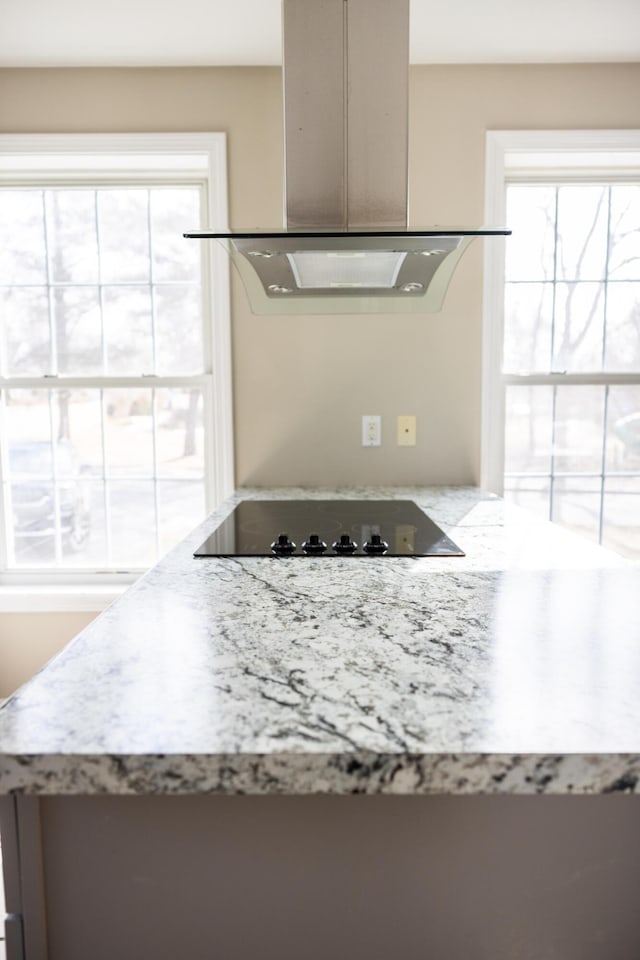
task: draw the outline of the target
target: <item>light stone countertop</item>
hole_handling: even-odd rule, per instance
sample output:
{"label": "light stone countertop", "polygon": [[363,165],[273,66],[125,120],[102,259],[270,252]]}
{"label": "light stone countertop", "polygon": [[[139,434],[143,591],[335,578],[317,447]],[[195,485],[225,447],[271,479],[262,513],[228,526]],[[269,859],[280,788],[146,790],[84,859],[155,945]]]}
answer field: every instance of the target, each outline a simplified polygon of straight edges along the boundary
{"label": "light stone countertop", "polygon": [[[567,793],[640,792],[640,570],[615,555],[474,488],[299,489],[240,490],[82,632],[70,645],[0,708],[0,791],[46,794],[331,793]],[[415,500],[466,553],[465,558],[193,558],[193,552],[240,498],[403,498]]]}

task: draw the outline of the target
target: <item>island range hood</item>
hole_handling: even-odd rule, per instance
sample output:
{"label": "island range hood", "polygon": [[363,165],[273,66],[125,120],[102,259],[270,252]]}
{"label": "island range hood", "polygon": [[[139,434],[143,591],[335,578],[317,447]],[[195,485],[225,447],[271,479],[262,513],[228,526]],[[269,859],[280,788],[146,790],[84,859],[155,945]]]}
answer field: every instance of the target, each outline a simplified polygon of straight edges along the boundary
{"label": "island range hood", "polygon": [[204,229],[183,234],[186,238],[215,239],[226,247],[242,278],[254,314],[419,313],[439,311],[453,271],[467,246],[477,236],[508,235],[509,230],[496,228],[408,227],[408,130],[409,0],[283,0],[283,71],[285,127],[285,229],[216,232]]}

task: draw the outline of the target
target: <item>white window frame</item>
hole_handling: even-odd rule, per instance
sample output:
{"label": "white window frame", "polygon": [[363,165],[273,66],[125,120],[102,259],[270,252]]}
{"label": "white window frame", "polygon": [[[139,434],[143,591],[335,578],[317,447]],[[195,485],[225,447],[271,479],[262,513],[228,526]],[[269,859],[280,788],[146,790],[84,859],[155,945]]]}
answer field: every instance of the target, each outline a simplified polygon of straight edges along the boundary
{"label": "white window frame", "polygon": [[[587,181],[637,178],[640,170],[640,130],[628,130],[516,131],[488,131],[486,135],[485,171],[485,223],[505,224],[506,218],[506,187],[508,182],[535,178],[541,181],[562,179],[563,175],[573,182],[583,179]],[[483,310],[482,364],[481,487],[502,496],[504,491],[504,458],[505,398],[506,386],[514,384],[546,385],[593,384],[640,384],[640,374],[631,373],[545,374],[507,374],[502,372],[504,324],[505,251],[507,239],[496,239],[485,246]]]}
{"label": "white window frame", "polygon": [[[153,133],[149,134],[54,134],[0,135],[0,186],[68,182],[70,174],[75,182],[130,181],[143,175],[149,183],[170,178],[201,185],[205,197],[204,214],[208,228],[226,232],[228,226],[226,139],[225,133]],[[234,450],[233,439],[231,335],[228,256],[214,243],[208,243],[203,254],[207,259],[203,277],[203,298],[206,320],[203,335],[206,373],[193,382],[203,390],[205,429],[205,505],[208,513],[234,491]],[[7,571],[4,559],[0,573],[0,611],[100,610],[137,578],[135,574],[87,573]],[[41,378],[13,377],[0,378],[0,390],[41,384]],[[111,386],[150,386],[150,378],[108,378]],[[51,385],[80,386],[92,385],[92,378],[59,377]],[[199,225],[185,224],[185,230]]]}

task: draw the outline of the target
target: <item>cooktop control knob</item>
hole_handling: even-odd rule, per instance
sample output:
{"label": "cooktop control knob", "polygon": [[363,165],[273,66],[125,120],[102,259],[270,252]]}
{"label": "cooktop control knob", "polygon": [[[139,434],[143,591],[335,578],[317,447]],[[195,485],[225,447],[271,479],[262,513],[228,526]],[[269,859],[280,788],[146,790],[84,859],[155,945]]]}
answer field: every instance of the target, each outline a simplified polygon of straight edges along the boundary
{"label": "cooktop control knob", "polygon": [[282,533],[278,537],[271,545],[271,549],[274,554],[282,556],[290,555],[294,552],[296,545],[293,541],[291,541],[286,533]]}
{"label": "cooktop control knob", "polygon": [[350,535],[345,533],[340,536],[339,540],[333,543],[333,550],[338,554],[349,555],[355,553],[358,544],[351,540]]}
{"label": "cooktop control knob", "polygon": [[372,534],[371,539],[364,544],[363,547],[364,552],[372,555],[385,553],[388,549],[389,545],[386,541],[382,540],[380,534]]}
{"label": "cooktop control knob", "polygon": [[323,553],[327,548],[327,544],[319,538],[318,534],[310,534],[309,539],[302,544],[302,548],[305,553],[311,555],[318,555]]}

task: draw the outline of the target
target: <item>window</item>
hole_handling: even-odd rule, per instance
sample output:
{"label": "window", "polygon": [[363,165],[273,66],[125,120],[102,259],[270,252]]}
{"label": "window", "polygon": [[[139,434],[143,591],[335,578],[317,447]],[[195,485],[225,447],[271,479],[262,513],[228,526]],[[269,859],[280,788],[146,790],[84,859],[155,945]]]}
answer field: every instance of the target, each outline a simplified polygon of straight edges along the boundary
{"label": "window", "polygon": [[[488,265],[485,323],[485,435],[487,442],[485,480],[506,497],[634,559],[640,559],[640,157],[638,136],[606,134],[501,134],[489,153],[488,176],[494,173],[494,202],[500,178],[507,223],[514,233],[507,244],[502,287],[503,303],[498,305],[495,281],[496,262]],[[503,425],[503,436],[497,442],[496,420]],[[502,149],[501,162],[496,163],[496,150]]]}
{"label": "window", "polygon": [[225,224],[224,135],[173,135],[165,137],[0,137],[0,386],[3,565],[5,582],[28,579],[50,582],[136,576],[185,535],[232,489],[227,267],[207,245],[183,239],[182,232],[204,223]]}

